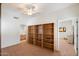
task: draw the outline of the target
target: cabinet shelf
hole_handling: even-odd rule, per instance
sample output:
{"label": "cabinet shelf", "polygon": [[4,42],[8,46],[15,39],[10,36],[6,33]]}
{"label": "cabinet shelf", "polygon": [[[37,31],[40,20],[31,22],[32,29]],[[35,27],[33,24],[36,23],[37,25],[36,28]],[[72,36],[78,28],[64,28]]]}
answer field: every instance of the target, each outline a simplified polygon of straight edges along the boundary
{"label": "cabinet shelf", "polygon": [[42,47],[53,50],[54,52],[54,23],[48,23],[50,24],[45,24],[37,25],[29,26],[28,29],[28,42],[38,46]]}

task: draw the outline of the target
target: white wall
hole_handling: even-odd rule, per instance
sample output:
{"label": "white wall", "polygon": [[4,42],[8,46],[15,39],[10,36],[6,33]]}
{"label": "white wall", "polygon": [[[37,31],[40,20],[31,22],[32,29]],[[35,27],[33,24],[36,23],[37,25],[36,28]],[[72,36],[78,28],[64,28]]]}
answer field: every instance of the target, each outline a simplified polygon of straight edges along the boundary
{"label": "white wall", "polygon": [[[19,34],[20,32],[20,24],[24,22],[23,20],[26,20],[26,16],[23,15],[15,9],[14,9],[9,6],[2,6],[6,4],[2,4],[1,11],[1,48],[7,47],[18,43],[20,42]],[[19,17],[19,19],[15,19],[12,17]]]}
{"label": "white wall", "polygon": [[67,20],[69,21],[63,21],[58,23],[60,24],[59,29],[61,27],[65,27],[66,28],[66,32],[59,32],[60,36],[59,34],[60,39],[64,38],[65,36],[67,39],[68,36],[73,35],[73,30],[72,25],[73,27],[72,22],[72,20]]}

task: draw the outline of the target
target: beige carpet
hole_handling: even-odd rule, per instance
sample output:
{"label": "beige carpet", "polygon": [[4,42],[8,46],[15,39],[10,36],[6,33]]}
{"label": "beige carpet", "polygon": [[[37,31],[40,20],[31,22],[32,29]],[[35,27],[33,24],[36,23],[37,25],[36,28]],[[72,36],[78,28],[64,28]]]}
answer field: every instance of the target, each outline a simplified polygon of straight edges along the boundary
{"label": "beige carpet", "polygon": [[66,41],[62,40],[60,40],[60,52],[58,51],[56,51],[56,48],[54,52],[45,48],[41,48],[41,47],[30,44],[29,44],[25,42],[23,42],[17,45],[5,48],[2,49],[2,56],[74,56],[75,55],[75,51],[74,50],[73,45],[68,44]]}
{"label": "beige carpet", "polygon": [[25,42],[23,43],[21,43],[21,44],[10,47],[2,49],[2,55],[5,56],[3,55],[7,56],[5,55],[10,56],[57,56],[61,55],[60,52],[56,51],[54,51],[54,52],[45,48],[41,48],[41,47],[29,44]]}

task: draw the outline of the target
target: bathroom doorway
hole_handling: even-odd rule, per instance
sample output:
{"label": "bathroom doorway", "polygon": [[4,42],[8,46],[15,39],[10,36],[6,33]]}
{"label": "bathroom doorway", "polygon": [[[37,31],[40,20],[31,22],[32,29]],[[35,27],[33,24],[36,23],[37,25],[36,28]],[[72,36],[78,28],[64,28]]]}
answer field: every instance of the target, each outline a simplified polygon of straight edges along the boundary
{"label": "bathroom doorway", "polygon": [[61,53],[61,55],[68,56],[72,56],[76,54],[75,49],[75,36],[74,38],[75,34],[74,36],[75,32],[74,34],[75,29],[74,24],[73,22],[75,22],[71,19],[65,19],[67,20],[62,19],[64,20],[59,20],[58,23],[58,30],[59,28],[58,33],[59,45],[59,49]]}

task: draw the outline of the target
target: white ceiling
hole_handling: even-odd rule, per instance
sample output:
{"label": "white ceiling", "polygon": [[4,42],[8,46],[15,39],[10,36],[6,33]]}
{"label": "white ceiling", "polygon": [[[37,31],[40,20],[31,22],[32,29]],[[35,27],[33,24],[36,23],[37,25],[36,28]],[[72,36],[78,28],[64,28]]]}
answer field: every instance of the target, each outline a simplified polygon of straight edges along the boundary
{"label": "white ceiling", "polygon": [[[40,3],[36,4],[38,3],[32,3],[35,4],[37,6],[37,10],[35,11],[39,11],[38,12],[43,14],[46,13],[52,12],[63,9],[64,8],[66,8],[72,5],[75,5],[71,3]],[[9,4],[3,4],[5,5],[13,7],[24,13],[28,12],[27,11],[26,7],[27,5],[28,4],[18,3],[11,3]]]}
{"label": "white ceiling", "polygon": [[[61,16],[63,16],[63,14],[67,14],[68,16],[73,13],[70,13],[71,11],[74,13],[76,12],[76,9],[78,9],[77,7],[75,10],[73,9],[73,10],[72,9],[69,9],[70,7],[79,6],[79,4],[76,3],[30,3],[30,4],[35,4],[37,6],[37,10],[36,11],[37,13],[33,14],[32,17],[44,18],[43,17],[50,17],[50,16],[53,17],[53,16],[56,16],[56,17],[61,14]],[[4,3],[4,4],[2,4],[4,7],[10,7],[13,8],[17,10],[23,14],[27,16],[26,12],[27,13],[27,10],[26,8],[28,4],[27,3],[25,4],[25,3]],[[68,8],[68,10],[64,11],[66,9]],[[62,11],[60,12],[60,11]],[[63,9],[64,9],[64,10]],[[78,11],[78,10],[77,10]],[[74,12],[73,12],[74,11]],[[70,14],[69,13],[70,13]]]}

